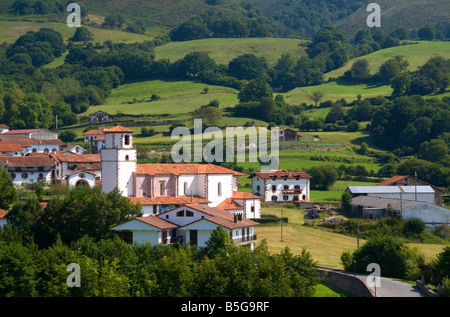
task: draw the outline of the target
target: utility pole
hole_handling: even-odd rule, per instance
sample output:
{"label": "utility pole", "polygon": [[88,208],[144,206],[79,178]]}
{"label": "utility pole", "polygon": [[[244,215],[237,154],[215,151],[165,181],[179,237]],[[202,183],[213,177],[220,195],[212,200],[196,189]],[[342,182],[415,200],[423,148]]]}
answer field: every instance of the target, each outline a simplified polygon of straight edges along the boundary
{"label": "utility pole", "polygon": [[279,241],[284,242],[283,239],[283,208],[281,208],[281,215],[280,219],[281,231],[281,240]]}
{"label": "utility pole", "polygon": [[415,170],[415,201],[417,201],[417,173]]}

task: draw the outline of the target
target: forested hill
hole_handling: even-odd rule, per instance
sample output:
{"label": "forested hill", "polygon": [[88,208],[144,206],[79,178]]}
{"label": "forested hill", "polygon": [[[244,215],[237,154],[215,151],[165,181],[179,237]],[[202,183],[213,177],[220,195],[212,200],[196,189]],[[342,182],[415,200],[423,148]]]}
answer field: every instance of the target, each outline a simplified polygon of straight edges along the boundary
{"label": "forested hill", "polygon": [[[233,34],[233,37],[245,37],[255,35],[262,37],[272,36],[285,37],[299,34],[305,37],[312,38],[318,30],[328,25],[335,25],[348,32],[351,37],[360,29],[366,27],[366,19],[369,14],[366,10],[368,4],[373,1],[365,0],[183,0],[76,0],[82,7],[84,16],[90,14],[102,18],[113,15],[119,15],[127,22],[132,22],[147,27],[161,26],[170,29],[176,28],[192,19],[202,17],[207,28],[206,32],[215,33],[210,30],[212,24],[219,18],[226,20],[231,31],[235,28],[249,28],[242,34]],[[448,38],[450,18],[448,14],[450,10],[450,0],[379,0],[382,12],[382,28],[385,33],[390,33],[401,26],[413,32],[426,25],[433,25],[438,33],[447,34],[436,38]],[[52,15],[66,15],[65,8],[67,0],[1,0],[0,5],[0,14],[19,15],[41,14],[51,19]],[[255,31],[256,26],[260,29]]]}

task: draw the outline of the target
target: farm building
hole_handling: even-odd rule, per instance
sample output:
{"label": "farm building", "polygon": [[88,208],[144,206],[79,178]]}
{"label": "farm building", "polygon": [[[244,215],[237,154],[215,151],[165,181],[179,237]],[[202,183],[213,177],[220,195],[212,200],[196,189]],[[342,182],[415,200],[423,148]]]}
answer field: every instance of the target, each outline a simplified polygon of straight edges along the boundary
{"label": "farm building", "polygon": [[443,206],[443,200],[442,196],[444,192],[445,191],[441,188],[427,183],[414,177],[406,175],[407,176],[397,175],[396,175],[376,185],[379,186],[416,186],[414,185],[422,186],[431,186],[435,192],[435,201],[434,203],[439,206]]}
{"label": "farm building", "polygon": [[103,111],[98,111],[89,115],[89,120],[90,124],[94,124],[99,123],[109,122],[113,120],[113,116]]}
{"label": "farm building", "polygon": [[435,199],[435,192],[431,186],[348,186],[346,191],[352,194],[352,197],[365,196],[406,200],[426,202],[434,205]]}
{"label": "farm building", "polygon": [[2,133],[2,136],[15,136],[25,138],[41,140],[46,140],[57,139],[57,133],[52,132],[46,129],[21,129],[17,130],[11,130]]}
{"label": "farm building", "polygon": [[352,212],[360,214],[366,219],[378,219],[389,214],[400,216],[405,220],[412,218],[419,218],[425,222],[427,229],[431,230],[440,225],[450,225],[450,210],[445,208],[430,204],[426,202],[375,197],[365,196],[359,196],[352,199],[351,206]]}
{"label": "farm building", "polygon": [[6,156],[0,157],[0,167],[2,167],[11,175],[14,184],[19,185],[27,182],[42,181],[51,182],[51,171],[55,163],[47,156],[43,155],[41,156]]}
{"label": "farm building", "polygon": [[274,133],[272,138],[274,139],[272,140],[285,141],[297,141],[301,138],[300,137],[297,130],[289,128],[283,128],[278,130],[278,133]]}

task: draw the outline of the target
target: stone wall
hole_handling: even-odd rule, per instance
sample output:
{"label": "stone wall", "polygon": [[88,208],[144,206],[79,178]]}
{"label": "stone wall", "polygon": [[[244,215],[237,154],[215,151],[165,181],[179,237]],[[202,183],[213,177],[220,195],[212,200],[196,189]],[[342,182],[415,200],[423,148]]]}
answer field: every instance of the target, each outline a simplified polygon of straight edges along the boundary
{"label": "stone wall", "polygon": [[317,269],[320,277],[323,279],[325,284],[338,288],[356,297],[376,297],[373,291],[369,289],[367,285],[363,281],[358,278],[340,271],[332,270],[326,268],[318,267]]}
{"label": "stone wall", "polygon": [[428,297],[439,297],[439,295],[432,290],[424,283],[419,280],[416,280],[416,287]]}

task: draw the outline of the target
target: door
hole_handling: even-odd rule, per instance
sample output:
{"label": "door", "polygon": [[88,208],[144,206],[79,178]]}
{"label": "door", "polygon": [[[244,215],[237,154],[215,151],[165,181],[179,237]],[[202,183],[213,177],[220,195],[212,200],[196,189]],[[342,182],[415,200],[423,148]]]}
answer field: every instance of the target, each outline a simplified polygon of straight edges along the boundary
{"label": "door", "polygon": [[190,241],[191,245],[197,245],[198,243],[198,234],[197,230],[190,230]]}
{"label": "door", "polygon": [[167,244],[167,232],[168,231],[164,230],[162,232],[162,240],[163,244]]}

